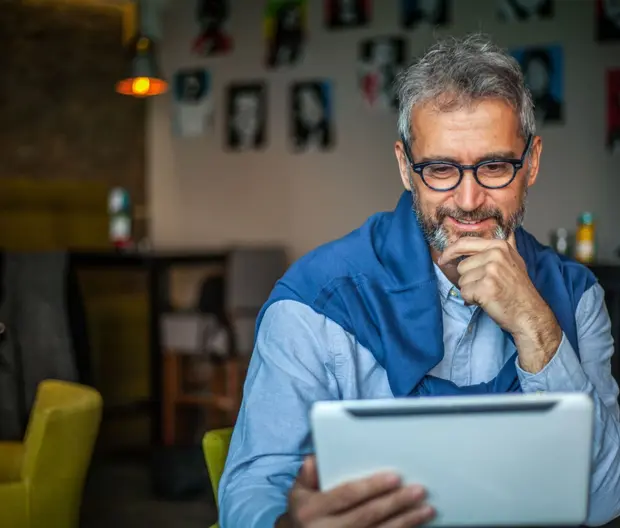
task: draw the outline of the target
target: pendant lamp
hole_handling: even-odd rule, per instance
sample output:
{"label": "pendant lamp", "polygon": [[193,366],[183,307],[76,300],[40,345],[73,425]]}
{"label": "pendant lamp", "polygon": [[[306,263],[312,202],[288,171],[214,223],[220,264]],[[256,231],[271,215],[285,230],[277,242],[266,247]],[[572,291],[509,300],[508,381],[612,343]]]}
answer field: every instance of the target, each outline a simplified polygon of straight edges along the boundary
{"label": "pendant lamp", "polygon": [[[116,91],[121,94],[137,97],[147,97],[161,94],[166,92],[168,88],[168,84],[158,67],[156,51],[156,46],[154,40],[143,31],[144,24],[141,22],[140,27],[135,36],[131,39],[127,48],[129,55],[129,65],[127,74],[116,85]],[[143,15],[139,18],[143,20]],[[143,7],[142,3],[139,8]]]}

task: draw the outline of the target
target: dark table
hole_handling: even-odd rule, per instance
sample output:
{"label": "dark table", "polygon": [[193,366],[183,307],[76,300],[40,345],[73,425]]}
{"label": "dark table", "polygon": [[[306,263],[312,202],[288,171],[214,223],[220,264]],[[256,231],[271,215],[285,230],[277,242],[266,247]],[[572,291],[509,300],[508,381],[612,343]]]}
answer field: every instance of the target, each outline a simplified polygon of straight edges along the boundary
{"label": "dark table", "polygon": [[163,358],[161,346],[161,314],[169,309],[168,297],[169,289],[169,271],[172,267],[217,264],[225,264],[231,250],[219,249],[220,250],[193,252],[159,252],[115,251],[70,251],[71,264],[78,270],[83,269],[130,269],[144,271],[147,275],[149,299],[150,379],[150,396],[148,400],[120,408],[106,409],[106,414],[130,413],[145,408],[151,415],[151,443],[154,447],[162,443],[162,424]]}

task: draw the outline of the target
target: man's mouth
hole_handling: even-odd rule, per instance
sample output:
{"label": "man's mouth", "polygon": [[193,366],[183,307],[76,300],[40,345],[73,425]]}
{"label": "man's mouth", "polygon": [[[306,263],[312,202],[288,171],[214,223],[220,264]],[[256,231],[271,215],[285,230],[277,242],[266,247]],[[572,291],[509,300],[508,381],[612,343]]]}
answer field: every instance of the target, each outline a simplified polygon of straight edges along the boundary
{"label": "man's mouth", "polygon": [[494,219],[492,218],[487,218],[480,220],[466,220],[464,219],[460,220],[449,216],[445,219],[450,223],[456,227],[461,230],[472,231],[485,230],[492,226]]}

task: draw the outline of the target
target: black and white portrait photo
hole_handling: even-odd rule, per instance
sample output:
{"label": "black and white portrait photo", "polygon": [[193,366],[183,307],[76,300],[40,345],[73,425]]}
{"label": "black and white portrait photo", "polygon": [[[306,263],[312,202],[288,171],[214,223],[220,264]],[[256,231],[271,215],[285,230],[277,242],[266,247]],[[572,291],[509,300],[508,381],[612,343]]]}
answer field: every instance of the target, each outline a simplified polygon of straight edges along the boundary
{"label": "black and white portrait photo", "polygon": [[538,123],[555,123],[563,121],[564,112],[563,103],[563,51],[560,45],[549,45],[551,46],[530,47],[517,50],[512,53],[520,64],[524,75],[526,84],[530,91],[534,102],[536,119]]}
{"label": "black and white portrait photo", "polygon": [[449,5],[452,0],[401,0],[401,8],[402,26],[405,28],[414,28],[423,23],[433,26],[446,26],[449,22]]}
{"label": "black and white portrait photo", "polygon": [[366,106],[370,108],[379,108],[393,110],[397,108],[398,103],[394,87],[394,82],[398,74],[404,67],[406,56],[406,39],[399,37],[389,37],[385,36],[368,39],[361,41],[359,46],[358,79],[359,91]]}
{"label": "black and white portrait photo", "polygon": [[369,22],[370,16],[371,0],[325,0],[325,16],[326,26],[331,29],[350,28],[366,26]]}
{"label": "black and white portrait photo", "polygon": [[597,39],[602,42],[607,41],[620,41],[620,0],[597,0]]}
{"label": "black and white portrait photo", "polygon": [[185,138],[202,136],[210,129],[213,123],[214,111],[211,76],[208,70],[200,68],[180,70],[174,74],[173,88],[173,131],[175,136]]}
{"label": "black and white portrait photo", "polygon": [[297,82],[290,87],[290,134],[293,151],[316,150],[325,150],[330,148],[334,141],[332,95],[331,84],[327,81],[316,81]]}
{"label": "black and white portrait photo", "polygon": [[554,16],[554,0],[497,0],[498,16],[500,20],[506,22],[535,20],[540,19],[548,19]]}
{"label": "black and white portrait photo", "polygon": [[303,59],[306,31],[306,6],[305,1],[297,0],[291,0],[285,2],[270,0],[268,4],[265,20],[267,54],[266,65],[271,68],[294,65]]}
{"label": "black and white portrait photo", "polygon": [[227,115],[225,137],[226,135],[226,145],[229,149],[238,151],[259,149],[265,146],[266,142],[267,100],[266,87],[264,83],[250,83],[246,84],[234,84],[229,86],[227,96]]}

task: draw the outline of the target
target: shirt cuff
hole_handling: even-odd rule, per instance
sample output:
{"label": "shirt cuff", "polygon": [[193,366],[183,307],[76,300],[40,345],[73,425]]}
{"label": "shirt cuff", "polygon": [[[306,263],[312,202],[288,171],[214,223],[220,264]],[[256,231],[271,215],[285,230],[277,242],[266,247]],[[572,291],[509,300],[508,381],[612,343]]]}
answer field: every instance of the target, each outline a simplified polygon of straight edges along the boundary
{"label": "shirt cuff", "polygon": [[520,368],[518,356],[515,361],[518,376],[522,390],[527,393],[544,391],[555,392],[588,392],[589,382],[584,372],[578,357],[569,341],[563,333],[561,342],[555,354],[546,366],[540,372],[533,374],[527,372]]}

